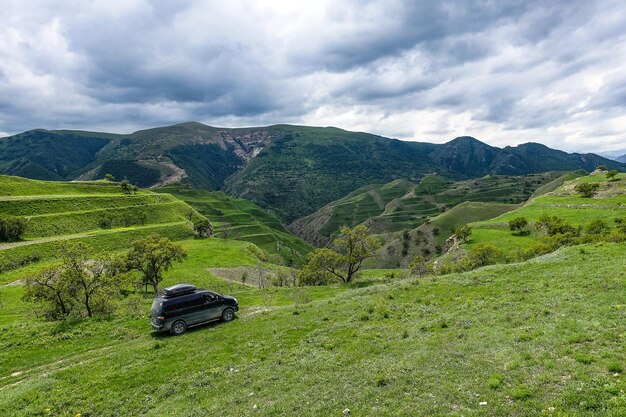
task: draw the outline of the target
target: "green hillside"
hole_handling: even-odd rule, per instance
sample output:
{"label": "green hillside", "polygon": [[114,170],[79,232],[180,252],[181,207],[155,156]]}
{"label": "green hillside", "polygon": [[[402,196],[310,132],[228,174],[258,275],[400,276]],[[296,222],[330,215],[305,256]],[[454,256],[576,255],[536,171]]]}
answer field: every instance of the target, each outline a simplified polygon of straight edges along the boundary
{"label": "green hillside", "polygon": [[297,235],[318,246],[323,246],[328,243],[332,235],[336,233],[342,226],[346,225],[351,227],[361,223],[383,212],[388,203],[406,194],[415,185],[405,180],[397,180],[387,184],[379,185],[370,185],[357,189],[346,196],[325,206],[317,212],[294,222],[289,226]]}
{"label": "green hillside", "polygon": [[251,242],[270,253],[279,254],[286,262],[299,264],[305,260],[306,255],[312,248],[309,244],[294,235],[283,227],[279,219],[249,200],[229,196],[221,192],[210,192],[177,185],[170,185],[158,189],[159,192],[168,193],[189,204],[212,221],[215,228],[215,236],[230,239],[242,240]]}
{"label": "green hillside", "polygon": [[[508,228],[508,221],[518,217],[525,217],[532,224],[536,223],[542,216],[556,216],[575,228],[580,227],[583,231],[595,220],[602,220],[607,226],[605,233],[609,234],[619,226],[615,221],[623,219],[626,215],[626,183],[624,179],[626,174],[619,174],[616,181],[608,181],[603,172],[594,174],[567,181],[561,186],[552,191],[533,198],[520,208],[489,220],[472,224],[473,230],[471,238],[466,246],[470,248],[478,243],[485,242],[497,242],[499,248],[504,250],[512,257],[518,256],[520,252],[544,241],[546,235],[532,227],[528,228],[530,233],[521,235],[513,234]],[[582,197],[575,189],[576,185],[581,183],[591,183],[599,185],[596,194],[590,198]]]}
{"label": "green hillside", "polygon": [[446,239],[454,233],[455,228],[471,222],[490,219],[517,208],[520,205],[492,202],[464,202],[455,206],[451,209],[428,220],[416,228],[404,231],[389,238],[383,247],[379,249],[376,257],[368,261],[369,265],[388,268],[402,266],[406,267],[414,257],[418,255],[427,258],[435,257],[442,254],[446,249]]}
{"label": "green hillside", "polygon": [[187,204],[171,195],[142,191],[135,194],[125,194],[119,184],[104,181],[88,182],[51,182],[4,176],[0,176],[0,214],[22,218],[27,223],[23,241],[0,243],[0,270],[8,270],[30,263],[56,257],[57,241],[69,239],[86,242],[100,250],[117,250],[129,247],[132,241],[155,232],[174,239],[186,239],[193,235],[190,219],[201,218],[200,214]]}
{"label": "green hillside", "polygon": [[[385,235],[392,233],[415,229],[430,219],[463,202],[471,201],[507,204],[518,204],[528,199],[535,190],[562,177],[563,173],[555,172],[520,176],[507,176],[491,175],[471,180],[453,181],[432,175],[426,176],[416,186],[405,180],[399,180],[383,185],[372,185],[358,189],[344,197],[331,203],[314,213],[292,223],[289,228],[303,238],[318,246],[325,246],[343,225],[352,226],[362,223],[368,226],[373,233]],[[442,230],[444,241],[452,232],[447,228]],[[503,211],[495,210],[499,215]]]}
{"label": "green hillside", "polygon": [[[18,417],[37,415],[101,416],[128,415],[299,415],[303,416],[340,415],[348,408],[351,415],[510,415],[620,416],[626,414],[625,345],[626,324],[622,308],[626,293],[623,269],[624,244],[606,244],[564,249],[553,255],[514,265],[499,265],[443,278],[402,280],[364,288],[338,287],[314,287],[262,290],[224,283],[206,273],[206,265],[254,264],[255,259],[246,253],[245,242],[212,240],[183,242],[190,255],[188,260],[168,273],[167,284],[184,275],[191,282],[234,294],[244,307],[233,323],[204,326],[179,337],[159,337],[151,334],[145,313],[150,309],[151,296],[143,297],[138,310],[131,304],[108,319],[57,323],[32,318],[29,305],[21,300],[21,285],[1,286],[0,383],[0,414]],[[294,306],[295,290],[307,295],[308,301]],[[20,271],[0,277],[0,283],[20,279]]]}

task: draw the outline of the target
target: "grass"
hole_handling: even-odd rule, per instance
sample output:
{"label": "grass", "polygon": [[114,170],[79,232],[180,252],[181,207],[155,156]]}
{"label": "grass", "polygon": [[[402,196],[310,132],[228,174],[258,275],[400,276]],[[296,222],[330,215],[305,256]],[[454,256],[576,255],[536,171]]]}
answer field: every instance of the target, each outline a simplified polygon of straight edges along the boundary
{"label": "grass", "polygon": [[[22,300],[21,280],[54,260],[54,241],[43,241],[2,250],[2,259],[25,248],[51,251],[45,260],[0,274],[0,416],[90,416],[299,415],[303,416],[340,415],[347,407],[353,415],[399,416],[404,415],[538,416],[548,414],[574,416],[626,416],[626,382],[622,373],[626,364],[626,340],[624,260],[625,243],[598,243],[566,248],[522,263],[492,266],[461,274],[408,278],[406,271],[391,269],[365,270],[352,285],[256,288],[216,277],[211,268],[279,268],[260,261],[258,246],[248,241],[217,239],[189,239],[183,222],[98,231],[74,239],[90,239],[98,250],[123,251],[124,245],[151,228],[169,228],[186,250],[189,257],[166,273],[163,285],[186,282],[236,296],[242,307],[235,322],[200,326],[179,337],[152,334],[148,314],[153,295],[138,292],[119,299],[117,313],[105,318],[51,322],[35,317],[31,305]],[[508,251],[537,237],[513,236],[502,229],[502,218],[477,224],[468,244],[487,239]],[[570,182],[538,199],[554,204],[554,198],[563,198],[573,210]],[[582,178],[602,182],[600,193],[614,192],[623,182],[606,183],[599,178]],[[481,207],[465,204],[463,216],[480,215]],[[618,201],[593,209],[613,211]],[[443,217],[441,227],[453,220]]]}
{"label": "grass", "polygon": [[[0,341],[0,413],[18,416],[45,415],[48,408],[53,415],[166,415],[181,416],[221,414],[248,415],[338,415],[347,407],[356,415],[537,415],[552,406],[559,415],[623,415],[626,410],[625,381],[612,372],[626,360],[623,302],[626,296],[622,258],[625,244],[599,244],[586,246],[584,255],[575,248],[565,248],[554,255],[519,264],[495,266],[447,277],[402,280],[363,287],[276,288],[271,296],[262,290],[232,286],[232,293],[239,298],[243,308],[235,322],[201,327],[181,337],[155,337],[150,333],[145,312],[149,310],[150,296],[142,297],[138,315],[124,309],[109,319],[56,324],[31,318],[28,305],[19,300],[20,286],[0,287],[3,313]],[[167,283],[183,278],[204,285],[221,285],[205,271],[208,265],[251,264],[256,260],[244,254],[246,242],[207,240],[184,241],[191,257],[168,273]],[[294,305],[294,291],[308,292],[306,303]],[[367,273],[378,278],[384,271]]]}
{"label": "grass", "polygon": [[[168,194],[158,194],[148,191],[141,191],[137,194],[125,194],[118,184],[106,181],[66,182],[41,181],[0,175],[0,214],[18,216],[26,220],[27,226],[23,241],[12,243],[0,243],[0,271],[14,269],[33,262],[55,259],[59,241],[70,239],[84,242],[101,251],[106,251],[129,247],[132,241],[153,233],[158,233],[175,240],[187,239],[194,234],[189,222],[190,216],[196,218],[200,216],[192,207]],[[102,225],[103,218],[109,218],[110,225]]]}
{"label": "grass", "polygon": [[[333,202],[314,213],[291,224],[291,228],[300,236],[317,245],[326,245],[337,233],[341,226],[346,225],[351,227],[361,223],[366,224],[373,233],[384,235],[415,229],[460,204],[466,202],[495,203],[492,209],[484,210],[491,204],[486,204],[474,210],[467,207],[463,209],[475,213],[482,212],[475,218],[481,220],[489,218],[485,215],[490,213],[501,214],[504,207],[521,203],[527,200],[535,190],[562,177],[562,173],[555,172],[522,176],[490,175],[472,180],[458,181],[454,182],[434,175],[425,176],[416,186],[404,180],[399,180],[383,185],[371,185],[357,190],[340,199]],[[452,234],[446,221],[442,221],[442,235],[434,239],[438,242],[430,246],[441,245]],[[456,216],[452,214],[448,218]]]}
{"label": "grass", "polygon": [[309,244],[294,235],[283,226],[278,218],[249,200],[229,196],[221,192],[215,192],[193,189],[178,185],[160,187],[159,192],[168,193],[192,206],[202,214],[215,221],[215,236],[251,242],[268,252],[278,254],[289,263],[299,264],[305,260],[306,255],[312,248]]}
{"label": "grass", "polygon": [[[521,248],[527,248],[541,240],[543,236],[539,233],[533,231],[527,235],[517,236],[508,230],[508,221],[518,217],[524,217],[531,223],[537,220],[544,215],[557,216],[574,226],[586,227],[594,220],[603,220],[614,231],[616,227],[615,218],[626,218],[626,174],[619,174],[615,181],[607,181],[605,174],[592,174],[564,182],[563,185],[550,192],[542,194],[529,200],[524,206],[488,220],[474,223],[472,235],[469,246],[481,242],[497,243],[498,247],[513,255]],[[599,185],[598,193],[593,198],[582,198],[575,190],[575,185],[582,182],[593,182]]]}

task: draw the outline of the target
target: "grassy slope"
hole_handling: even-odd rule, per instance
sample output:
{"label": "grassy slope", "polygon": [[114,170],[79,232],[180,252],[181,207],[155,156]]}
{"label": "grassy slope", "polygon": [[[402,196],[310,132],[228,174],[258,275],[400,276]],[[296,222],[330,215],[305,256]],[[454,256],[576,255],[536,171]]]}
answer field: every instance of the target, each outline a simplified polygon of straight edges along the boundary
{"label": "grassy slope", "polygon": [[[560,187],[551,192],[537,196],[520,208],[489,220],[473,224],[474,230],[467,246],[470,247],[480,242],[487,242],[496,243],[501,248],[512,254],[519,248],[525,248],[541,240],[542,236],[535,233],[525,236],[514,236],[508,229],[508,221],[517,217],[525,217],[531,222],[536,220],[543,215],[558,216],[575,226],[585,227],[594,220],[599,219],[604,220],[611,228],[615,227],[614,219],[626,217],[626,180],[626,174],[620,174],[617,181],[608,182],[604,174],[594,174],[566,182]],[[575,192],[574,187],[578,182],[593,182],[599,184],[600,190],[594,198],[582,198]]]}
{"label": "grassy slope", "polygon": [[[437,216],[416,228],[407,232],[405,239],[404,234],[389,240],[378,252],[377,256],[367,263],[379,267],[392,267],[400,265],[406,266],[412,258],[418,255],[426,257],[437,254],[437,246],[444,250],[446,239],[453,233],[454,229],[470,222],[491,219],[519,207],[515,204],[507,204],[492,202],[464,202]],[[403,255],[403,247],[406,247],[407,254]]]}
{"label": "grassy slope", "polygon": [[[146,316],[121,312],[111,319],[59,324],[32,319],[29,306],[20,301],[21,286],[0,287],[2,331],[0,345],[0,414],[17,416],[48,415],[115,416],[119,415],[172,416],[213,415],[339,415],[347,407],[356,415],[499,415],[522,416],[544,415],[553,406],[555,415],[624,415],[626,411],[626,380],[613,372],[626,364],[626,322],[623,307],[626,289],[623,273],[624,244],[604,244],[564,250],[526,263],[490,267],[464,274],[405,281],[358,289],[339,287],[270,290],[230,288],[244,306],[235,323],[206,326],[180,337],[155,337],[150,333]],[[191,258],[171,271],[167,282],[175,282],[181,275],[203,285],[221,285],[205,271],[207,266],[255,262],[245,254],[245,242],[209,240],[185,242]],[[308,292],[311,303],[292,307],[294,290]],[[145,296],[139,309],[149,311],[150,298]]]}
{"label": "grassy slope", "polygon": [[310,245],[284,228],[279,219],[249,200],[232,197],[220,192],[211,192],[193,189],[178,185],[160,187],[159,192],[168,193],[189,204],[214,222],[216,236],[252,242],[261,248],[271,253],[278,253],[287,260],[292,258],[296,262],[303,261],[307,253],[312,249]]}
{"label": "grassy slope", "polygon": [[326,245],[343,225],[353,226],[360,223],[366,224],[374,234],[386,234],[414,229],[426,222],[429,217],[434,217],[458,204],[467,201],[490,202],[512,204],[517,204],[527,200],[535,190],[561,177],[561,173],[551,172],[550,173],[521,176],[502,176],[490,175],[472,180],[452,182],[437,176],[426,176],[414,187],[407,181],[398,180],[384,185],[373,185],[361,188],[338,200],[329,204],[313,214],[294,222],[290,226],[298,235],[319,246]]}
{"label": "grassy slope", "polygon": [[294,230],[301,237],[320,246],[325,245],[340,228],[345,225],[352,227],[384,212],[386,205],[390,202],[406,194],[415,185],[405,180],[396,180],[391,183],[370,185],[357,189],[346,196],[329,204],[311,215],[298,220],[290,225],[290,229]]}
{"label": "grassy slope", "polygon": [[[188,222],[190,213],[199,216],[190,206],[168,194],[158,194],[143,190],[135,195],[124,194],[118,184],[101,181],[95,182],[54,182],[31,180],[16,177],[0,176],[0,213],[23,217],[27,222],[27,230],[23,241],[10,243],[0,243],[0,270],[13,268],[35,257],[42,261],[56,256],[58,241],[69,239],[84,241],[100,250],[115,250],[130,246],[132,241],[152,233],[158,233],[176,240],[189,238],[193,233]],[[100,222],[104,215],[112,219],[111,229],[101,229]]]}

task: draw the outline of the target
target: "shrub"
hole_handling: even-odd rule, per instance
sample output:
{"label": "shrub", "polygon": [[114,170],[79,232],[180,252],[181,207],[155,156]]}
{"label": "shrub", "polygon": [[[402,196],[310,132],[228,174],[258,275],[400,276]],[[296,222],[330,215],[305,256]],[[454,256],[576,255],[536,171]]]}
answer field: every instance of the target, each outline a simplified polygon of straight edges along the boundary
{"label": "shrub", "polygon": [[535,224],[535,227],[539,230],[545,232],[549,236],[554,236],[558,234],[571,234],[576,236],[580,234],[580,228],[576,228],[573,226],[567,223],[562,219],[556,216],[544,215],[539,218]]}
{"label": "shrub", "polygon": [[595,235],[598,234],[603,234],[607,232],[608,230],[608,226],[604,221],[600,219],[596,219],[589,224],[586,229],[586,233]]}
{"label": "shrub", "polygon": [[194,224],[194,230],[197,236],[202,238],[211,236],[213,232],[213,228],[209,220],[205,218],[201,218],[201,219],[195,221]]}
{"label": "shrub", "polygon": [[575,186],[575,191],[579,193],[582,197],[589,198],[593,196],[596,192],[599,187],[599,184],[595,183],[580,183]]}
{"label": "shrub", "polygon": [[522,217],[517,217],[517,218],[510,220],[508,224],[511,231],[517,232],[521,234],[524,230],[528,224],[528,220],[526,218]]}
{"label": "shrub", "polygon": [[606,178],[610,180],[611,181],[613,181],[618,174],[618,171],[616,170],[611,170],[606,173]]}
{"label": "shrub", "polygon": [[20,240],[26,230],[26,223],[24,219],[12,216],[4,216],[0,218],[0,241],[5,242],[10,242]]}
{"label": "shrub", "polygon": [[112,227],[113,223],[113,219],[111,215],[107,212],[103,212],[98,221],[99,227],[103,229],[109,229]]}

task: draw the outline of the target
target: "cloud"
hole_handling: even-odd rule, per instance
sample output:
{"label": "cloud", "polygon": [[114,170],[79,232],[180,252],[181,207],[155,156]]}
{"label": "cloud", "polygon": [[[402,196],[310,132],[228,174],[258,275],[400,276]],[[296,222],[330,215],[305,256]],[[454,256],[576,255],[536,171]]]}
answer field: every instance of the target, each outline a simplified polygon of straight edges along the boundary
{"label": "cloud", "polygon": [[595,151],[623,148],[626,141],[626,78],[626,6],[617,1],[446,1],[438,2],[399,0],[295,1],[203,1],[95,0],[88,2],[41,0],[26,3],[8,0],[0,12],[0,131],[13,133],[37,127],[94,129],[121,132],[191,120],[217,125],[236,126],[287,123],[331,125],[409,140],[446,141],[456,136],[472,135],[497,146],[533,141],[572,151]]}

